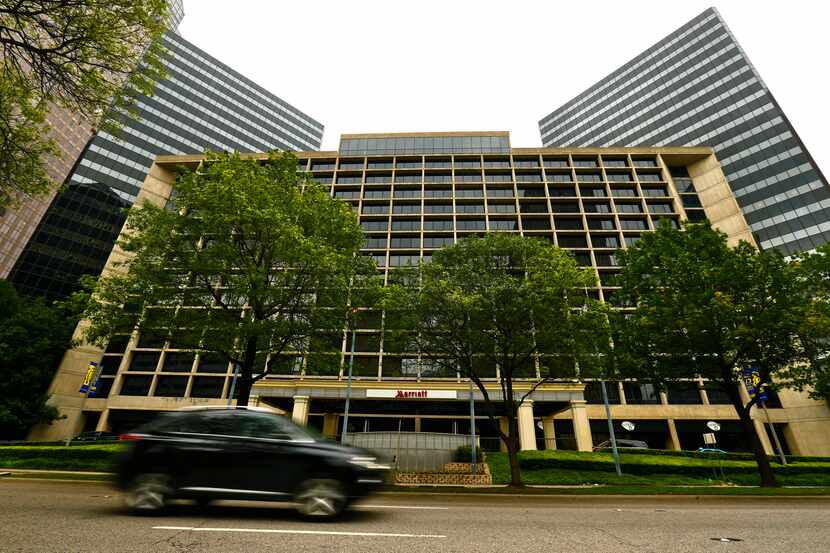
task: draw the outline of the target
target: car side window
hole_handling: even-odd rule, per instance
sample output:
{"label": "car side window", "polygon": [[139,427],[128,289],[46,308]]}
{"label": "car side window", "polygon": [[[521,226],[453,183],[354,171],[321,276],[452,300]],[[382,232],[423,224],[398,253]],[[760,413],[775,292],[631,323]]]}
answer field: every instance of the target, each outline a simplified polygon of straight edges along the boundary
{"label": "car side window", "polygon": [[240,418],[240,434],[249,437],[287,440],[302,439],[298,432],[286,421],[281,417],[277,415],[270,415],[262,413],[252,413],[248,412],[237,414]]}
{"label": "car side window", "polygon": [[200,418],[196,432],[206,434],[230,436],[240,435],[240,422],[232,411],[219,412],[209,413]]}

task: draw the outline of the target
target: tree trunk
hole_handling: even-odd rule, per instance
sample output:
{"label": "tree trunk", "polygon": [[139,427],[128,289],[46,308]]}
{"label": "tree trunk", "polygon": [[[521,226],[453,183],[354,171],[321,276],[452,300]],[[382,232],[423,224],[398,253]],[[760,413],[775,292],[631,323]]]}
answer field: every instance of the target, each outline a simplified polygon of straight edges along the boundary
{"label": "tree trunk", "polygon": [[721,366],[722,379],[721,384],[731,399],[733,406],[739,417],[755,458],[761,480],[761,487],[777,487],[778,484],[772,469],[769,458],[764,450],[750,415],[751,408],[746,407],[740,393],[740,382],[733,380],[731,367]]}
{"label": "tree trunk", "polygon": [[736,405],[743,428],[749,439],[756,462],[761,480],[761,487],[778,487],[778,483],[773,471],[769,458],[766,453],[750,416],[749,410],[743,409],[738,409]]}
{"label": "tree trunk", "polygon": [[523,487],[519,463],[519,457],[518,422],[514,412],[508,419],[508,437],[507,444],[511,473],[511,487]]}
{"label": "tree trunk", "polygon": [[256,357],[257,343],[256,339],[249,339],[246,344],[245,352],[239,370],[236,388],[237,392],[237,406],[247,406],[250,398],[250,394],[253,383],[253,370]]}

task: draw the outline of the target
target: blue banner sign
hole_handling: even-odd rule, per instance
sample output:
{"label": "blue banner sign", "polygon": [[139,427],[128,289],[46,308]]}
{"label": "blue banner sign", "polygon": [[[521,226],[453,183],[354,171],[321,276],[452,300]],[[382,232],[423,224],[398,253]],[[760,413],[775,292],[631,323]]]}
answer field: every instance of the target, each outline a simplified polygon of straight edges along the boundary
{"label": "blue banner sign", "polygon": [[91,388],[93,386],[96,379],[98,367],[98,362],[90,361],[88,365],[86,373],[84,379],[78,393],[86,394]]}
{"label": "blue banner sign", "polygon": [[761,380],[759,368],[756,366],[751,366],[743,369],[743,376],[748,393],[751,398],[755,396],[756,392],[758,393],[758,401],[763,402],[767,401],[767,392],[761,388]]}

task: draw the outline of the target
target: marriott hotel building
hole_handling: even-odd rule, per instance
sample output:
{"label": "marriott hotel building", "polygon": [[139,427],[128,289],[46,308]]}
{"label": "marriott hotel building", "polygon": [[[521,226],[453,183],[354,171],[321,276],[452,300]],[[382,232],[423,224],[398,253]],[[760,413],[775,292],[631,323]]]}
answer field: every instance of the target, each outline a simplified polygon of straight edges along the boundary
{"label": "marriott hotel building", "polygon": [[[512,232],[543,239],[571,251],[578,263],[596,270],[599,285],[588,293],[607,302],[614,303],[613,275],[619,270],[615,252],[632,244],[664,219],[678,226],[681,220],[709,220],[733,242],[754,239],[711,147],[512,148],[508,132],[342,135],[338,152],[299,152],[300,168],[356,209],[366,236],[364,254],[372,257],[387,280],[402,266],[429,258],[435,250],[468,236],[491,232]],[[233,377],[231,365],[215,356],[176,350],[173,343],[135,334],[112,340],[105,351],[83,344],[66,353],[50,389],[51,401],[67,418],[33,429],[32,439],[66,438],[85,430],[125,431],[158,413],[191,405],[227,405]],[[469,434],[469,381],[456,375],[437,375],[417,358],[384,351],[381,312],[365,311],[359,317],[349,418],[349,432],[408,431]],[[643,440],[653,448],[695,449],[702,445],[707,421],[719,423],[718,443],[728,451],[746,448],[736,413],[723,393],[701,381],[692,381],[661,392],[638,382],[610,383],[611,409],[620,437]],[[543,384],[519,410],[520,441],[522,449],[558,448],[587,450],[607,439],[607,424],[597,382],[556,381]],[[252,391],[252,403],[276,408],[332,437],[340,434],[344,411],[351,342],[343,335],[338,368],[322,377],[300,357],[282,365],[282,373],[258,381]],[[756,429],[769,453],[768,423],[775,425],[788,453],[807,455],[830,455],[830,413],[825,402],[814,401],[799,392],[783,391],[769,399],[767,411],[755,411]],[[170,199],[179,166],[197,166],[203,156],[157,156],[138,197],[162,206]],[[102,365],[101,390],[96,398],[83,397],[78,391],[90,360]],[[484,447],[498,447],[495,430],[484,419],[477,425]],[[531,372],[514,385],[519,395],[530,388],[537,376]],[[491,396],[500,397],[496,366],[490,376]],[[126,254],[115,247],[105,270]],[[634,422],[634,431],[622,430],[621,421]]]}

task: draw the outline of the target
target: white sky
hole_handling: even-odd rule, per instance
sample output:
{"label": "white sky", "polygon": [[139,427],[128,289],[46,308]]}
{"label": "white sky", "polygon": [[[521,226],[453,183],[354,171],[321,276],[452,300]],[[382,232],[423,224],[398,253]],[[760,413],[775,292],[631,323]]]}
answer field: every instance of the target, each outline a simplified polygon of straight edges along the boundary
{"label": "white sky", "polygon": [[[514,0],[327,1],[185,0],[185,16],[179,31],[187,39],[325,125],[323,150],[337,150],[340,133],[425,131],[510,130],[513,147],[531,147],[541,145],[537,121],[711,5],[708,1],[645,0],[577,2]],[[830,54],[830,3],[822,1],[775,1],[724,0],[716,6],[820,166],[830,174],[830,115],[828,61]]]}

